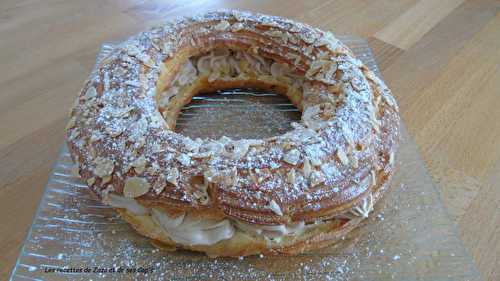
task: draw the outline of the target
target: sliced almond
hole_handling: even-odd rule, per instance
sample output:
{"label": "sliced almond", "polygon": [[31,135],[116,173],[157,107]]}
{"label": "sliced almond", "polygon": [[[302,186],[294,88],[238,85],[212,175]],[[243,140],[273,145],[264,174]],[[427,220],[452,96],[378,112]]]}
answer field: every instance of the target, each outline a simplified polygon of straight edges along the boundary
{"label": "sliced almond", "polygon": [[305,74],[305,77],[310,78],[311,78],[318,73],[321,69],[320,61],[314,61],[310,66],[308,70]]}
{"label": "sliced almond", "polygon": [[227,30],[230,26],[231,26],[229,22],[225,20],[223,20],[219,22],[214,28],[215,29],[221,31]]}
{"label": "sliced almond", "polygon": [[380,94],[377,96],[376,97],[374,103],[375,107],[378,108],[379,108],[380,103],[382,99],[382,95]]}
{"label": "sliced almond", "polygon": [[348,165],[349,164],[349,160],[343,149],[339,148],[337,151],[337,156],[342,164],[344,165]]}
{"label": "sliced almond", "polygon": [[112,160],[107,158],[101,157],[97,157],[94,161],[96,165],[94,172],[96,176],[103,178],[103,177],[111,175],[114,169],[114,164]]}
{"label": "sliced almond", "polygon": [[166,181],[176,186],[178,185],[177,179],[179,175],[179,173],[178,169],[174,167],[175,168],[171,168],[167,171],[166,180]]}
{"label": "sliced almond", "polygon": [[239,159],[245,156],[248,151],[250,146],[248,142],[244,141],[236,141],[234,144],[234,148],[231,155],[233,159]]}
{"label": "sliced almond", "polygon": [[86,182],[88,186],[92,186],[95,182],[96,181],[94,177],[87,179]]}
{"label": "sliced almond", "polygon": [[295,184],[296,178],[296,174],[295,169],[292,169],[288,172],[287,177],[287,182],[290,184]]}
{"label": "sliced almond", "polygon": [[149,191],[150,185],[146,179],[139,177],[131,177],[126,180],[125,183],[123,191],[124,196],[128,198],[135,198],[145,194]]}
{"label": "sliced almond", "polygon": [[199,150],[200,144],[199,142],[189,139],[183,144],[185,144],[185,148],[191,152],[197,152]]}
{"label": "sliced almond", "polygon": [[271,200],[269,204],[269,209],[273,211],[276,214],[280,216],[283,216],[283,213],[280,207],[276,202],[277,201]]}
{"label": "sliced almond", "polygon": [[350,82],[350,83],[352,87],[356,92],[361,92],[359,91],[363,90],[363,85],[362,81],[359,80],[361,79],[352,79]]}
{"label": "sliced almond", "polygon": [[91,86],[92,87],[87,88],[87,91],[86,89],[84,96],[83,94],[83,99],[86,100],[88,100],[97,96],[97,92],[95,87]]}
{"label": "sliced almond", "polygon": [[371,170],[371,176],[372,182],[372,186],[375,186],[377,182],[376,175],[376,174],[375,170]]}
{"label": "sliced almond", "polygon": [[233,13],[234,18],[238,21],[241,22],[247,20],[248,16],[248,13],[245,12],[235,11]]}
{"label": "sliced almond", "polygon": [[137,174],[141,174],[144,172],[146,164],[146,158],[143,156],[141,156],[137,158],[131,163],[131,165],[134,169]]}
{"label": "sliced almond", "polygon": [[292,165],[296,165],[299,162],[300,158],[300,153],[297,149],[293,149],[289,151],[283,156],[283,161],[284,161]]}
{"label": "sliced almond", "polygon": [[190,159],[189,155],[183,153],[181,154],[176,158],[179,162],[181,165],[185,166],[189,166],[191,163],[191,157]]}
{"label": "sliced almond", "polygon": [[305,157],[303,166],[302,170],[304,175],[304,177],[309,178],[310,175],[312,170],[311,164],[309,159]]}
{"label": "sliced almond", "polygon": [[392,165],[394,164],[395,156],[393,151],[391,151],[391,153],[389,155],[389,164]]}
{"label": "sliced almond", "polygon": [[232,30],[235,31],[239,31],[243,29],[244,27],[244,25],[242,23],[238,22],[236,23],[234,23],[231,27]]}
{"label": "sliced almond", "polygon": [[310,162],[313,166],[320,166],[322,165],[322,161],[318,158],[312,158],[311,157]]}
{"label": "sliced almond", "polygon": [[166,179],[164,175],[162,174],[160,174],[157,179],[153,185],[153,189],[156,194],[160,194],[165,188],[166,184]]}
{"label": "sliced almond", "polygon": [[325,181],[325,178],[323,174],[319,171],[312,171],[310,175],[311,186],[313,187],[322,183]]}

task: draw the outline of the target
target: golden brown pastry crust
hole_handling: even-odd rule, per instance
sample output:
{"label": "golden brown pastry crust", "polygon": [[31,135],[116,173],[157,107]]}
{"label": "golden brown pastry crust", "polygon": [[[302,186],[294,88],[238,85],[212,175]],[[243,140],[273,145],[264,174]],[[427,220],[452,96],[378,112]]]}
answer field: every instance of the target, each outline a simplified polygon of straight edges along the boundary
{"label": "golden brown pastry crust", "polygon": [[[167,212],[191,212],[207,218],[227,218],[257,225],[276,225],[329,219],[350,209],[372,193],[377,200],[382,192],[374,193],[374,187],[385,185],[394,171],[394,156],[399,138],[399,120],[398,107],[385,84],[358,60],[354,58],[350,50],[329,33],[282,18],[236,11],[219,11],[167,23],[133,37],[121,45],[99,65],[96,72],[90,77],[75,104],[67,130],[67,141],[73,158],[79,166],[80,174],[95,193],[104,198],[111,192],[133,198],[143,205],[160,207]],[[267,89],[273,87],[286,96],[303,112],[302,121],[288,134],[261,140],[192,140],[173,131],[178,112],[194,95],[203,90],[250,86]],[[304,82],[299,88],[270,75],[209,80],[201,78],[191,83],[164,108],[158,108],[158,99],[174,82],[183,64],[190,58],[220,47],[247,52],[293,68],[294,75],[303,77]],[[246,238],[239,242],[228,240],[220,245],[230,246],[182,246],[190,249],[204,251],[211,255],[243,255],[259,251],[293,253],[325,244],[354,224],[354,220],[343,228],[325,231],[304,240],[299,239],[284,248],[262,248],[259,241]],[[123,217],[145,235],[167,244],[171,242],[135,216],[120,210]],[[246,242],[252,245],[247,252],[239,250]]]}

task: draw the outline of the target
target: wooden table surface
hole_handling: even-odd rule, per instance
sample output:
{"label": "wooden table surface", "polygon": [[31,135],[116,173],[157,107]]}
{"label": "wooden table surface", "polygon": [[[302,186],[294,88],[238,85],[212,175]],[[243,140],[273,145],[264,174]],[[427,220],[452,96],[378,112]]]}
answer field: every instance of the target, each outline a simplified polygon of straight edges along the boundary
{"label": "wooden table surface", "polygon": [[450,214],[456,222],[462,239],[474,258],[484,280],[500,280],[500,0],[428,0],[374,1],[358,0],[332,1],[328,0],[306,1],[279,0],[275,1],[224,0],[160,1],[91,0],[83,1],[51,0],[1,0],[0,5],[0,250],[0,279],[7,279],[30,225],[52,165],[62,144],[68,109],[89,73],[100,45],[104,42],[120,40],[166,18],[225,7],[239,8],[288,17],[340,34],[352,34],[368,38],[377,58],[385,79],[399,102],[404,121],[415,140]]}

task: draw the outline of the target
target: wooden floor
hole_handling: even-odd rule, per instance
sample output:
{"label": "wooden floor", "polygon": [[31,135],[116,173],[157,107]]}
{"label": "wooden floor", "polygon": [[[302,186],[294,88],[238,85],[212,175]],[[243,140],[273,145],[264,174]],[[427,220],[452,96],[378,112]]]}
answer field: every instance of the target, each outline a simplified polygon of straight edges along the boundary
{"label": "wooden floor", "polygon": [[484,280],[500,280],[500,1],[488,0],[389,0],[301,1],[279,0],[275,1],[181,0],[168,1],[94,0],[79,1],[57,0],[1,0],[0,5],[0,250],[0,279],[5,280],[13,265],[34,213],[51,167],[61,145],[68,109],[90,71],[101,43],[122,39],[163,19],[223,7],[241,8],[293,18],[341,34],[353,34],[369,38],[383,72],[384,77],[399,101],[404,120],[419,149],[451,215],[458,224],[463,241],[473,255]]}

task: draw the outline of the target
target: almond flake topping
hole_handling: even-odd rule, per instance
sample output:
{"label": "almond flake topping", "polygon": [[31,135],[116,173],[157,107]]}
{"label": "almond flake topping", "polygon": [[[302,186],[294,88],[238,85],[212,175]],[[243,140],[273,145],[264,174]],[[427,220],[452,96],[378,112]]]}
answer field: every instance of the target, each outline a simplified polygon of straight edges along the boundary
{"label": "almond flake topping", "polygon": [[131,163],[132,168],[133,166],[135,171],[135,172],[139,174],[143,173],[145,169],[146,163],[146,158],[143,156],[141,156],[137,158]]}
{"label": "almond flake topping", "polygon": [[95,178],[93,177],[86,180],[88,186],[92,186],[95,182]]}
{"label": "almond flake topping", "polygon": [[293,149],[289,151],[284,155],[283,160],[284,161],[292,165],[296,165],[299,162],[300,158],[300,153],[297,149]]}
{"label": "almond flake topping", "polygon": [[287,182],[291,184],[294,184],[296,180],[296,176],[295,169],[292,169],[288,172],[287,177]]}
{"label": "almond flake topping", "polygon": [[389,164],[392,165],[394,164],[395,156],[393,151],[392,151],[389,156]]}
{"label": "almond flake topping", "polygon": [[325,178],[323,174],[319,171],[312,171],[310,175],[311,186],[313,187],[324,182],[325,180]]}
{"label": "almond flake topping", "polygon": [[276,214],[280,216],[284,216],[283,215],[282,211],[280,207],[276,202],[277,201],[271,200],[269,203],[269,209],[270,209]]}
{"label": "almond flake topping", "polygon": [[177,179],[179,175],[179,173],[178,169],[174,167],[167,170],[167,174],[166,179],[167,181],[175,186],[179,185],[178,184]]}
{"label": "almond flake topping", "polygon": [[349,160],[343,149],[339,148],[337,151],[337,156],[343,165],[347,165],[349,164]]}
{"label": "almond flake topping", "polygon": [[231,28],[232,28],[233,31],[238,31],[243,29],[244,27],[244,25],[242,23],[238,22],[234,24],[233,24]]}
{"label": "almond flake topping", "polygon": [[311,161],[310,161],[313,166],[320,166],[322,165],[322,161],[318,158],[311,158]]}
{"label": "almond flake topping", "polygon": [[309,177],[311,173],[312,169],[309,159],[305,158],[307,159],[304,159],[304,162],[302,170],[305,177],[308,178],[309,178]]}
{"label": "almond flake topping", "polygon": [[191,158],[186,154],[181,154],[176,158],[181,164],[181,165],[185,166],[189,166],[191,163]]}
{"label": "almond flake topping", "polygon": [[162,174],[160,174],[157,179],[153,185],[153,189],[156,194],[160,194],[165,188],[166,183],[166,179],[164,175]]}
{"label": "almond flake topping", "polygon": [[95,175],[102,178],[109,175],[113,172],[114,168],[114,164],[112,160],[102,157],[97,157],[95,160],[96,166],[94,170]]}
{"label": "almond flake topping", "polygon": [[248,152],[250,145],[250,143],[243,140],[239,141],[236,141],[234,144],[234,148],[232,154],[232,158],[235,159],[239,159],[243,157]]}
{"label": "almond flake topping", "polygon": [[150,185],[146,179],[139,177],[131,177],[126,180],[125,183],[123,191],[124,196],[128,198],[135,198],[141,196],[145,194],[149,191]]}
{"label": "almond flake topping", "polygon": [[375,186],[377,182],[376,175],[376,174],[375,170],[371,170],[370,174],[371,172],[372,185]]}
{"label": "almond flake topping", "polygon": [[97,92],[95,88],[95,87],[92,86],[88,88],[85,93],[83,97],[84,100],[88,100],[97,96]]}
{"label": "almond flake topping", "polygon": [[228,21],[224,20],[220,21],[214,28],[217,30],[222,31],[226,30],[230,27],[230,23]]}

